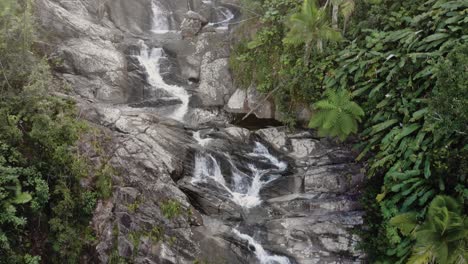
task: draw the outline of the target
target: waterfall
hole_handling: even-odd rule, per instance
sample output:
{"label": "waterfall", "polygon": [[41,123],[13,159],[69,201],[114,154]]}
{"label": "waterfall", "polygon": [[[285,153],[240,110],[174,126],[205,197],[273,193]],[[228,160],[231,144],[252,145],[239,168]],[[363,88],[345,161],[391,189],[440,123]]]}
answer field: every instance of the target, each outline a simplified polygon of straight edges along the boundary
{"label": "waterfall", "polygon": [[221,6],[215,8],[216,12],[216,18],[220,20],[218,21],[209,23],[209,25],[215,26],[224,29],[228,29],[229,23],[231,20],[235,18],[235,16],[233,12],[228,8]]}
{"label": "waterfall", "polygon": [[250,247],[253,247],[255,251],[254,252],[257,259],[260,263],[261,264],[291,264],[290,260],[286,257],[285,256],[271,255],[266,251],[265,250],[255,239],[248,235],[240,233],[237,229],[233,229],[233,233],[240,238],[247,241]]}
{"label": "waterfall", "polygon": [[[243,174],[237,167],[235,167],[230,157],[226,153],[226,157],[232,167],[233,183],[230,187],[223,176],[219,162],[211,154],[205,153],[197,153],[195,157],[195,167],[192,180],[193,185],[199,182],[207,182],[208,180],[212,180],[225,189],[231,200],[242,207],[247,209],[255,207],[261,204],[260,191],[265,185],[277,179],[280,175],[272,175],[266,179],[264,177],[268,171],[260,170],[250,163],[248,166],[251,171],[251,176]],[[243,180],[245,179],[251,179],[250,182]]]}
{"label": "waterfall", "polygon": [[148,75],[148,81],[151,86],[155,89],[160,89],[164,90],[173,96],[179,99],[183,103],[175,109],[169,117],[173,118],[179,121],[184,121],[184,118],[188,110],[188,107],[190,96],[184,88],[174,85],[170,85],[165,82],[161,74],[160,69],[160,60],[165,58],[164,52],[162,48],[157,48],[149,49],[147,45],[142,41],[140,55],[138,56],[138,60],[143,67],[145,68]]}
{"label": "waterfall", "polygon": [[269,161],[282,172],[286,170],[287,169],[287,165],[284,161],[279,161],[277,158],[270,154],[268,150],[264,145],[259,142],[255,142],[255,148],[253,153],[249,154],[251,156],[267,159]]}
{"label": "waterfall", "polygon": [[229,191],[229,188],[227,188],[225,180],[221,172],[221,169],[218,162],[213,156],[209,154],[203,155],[197,154],[195,158],[195,165],[194,176],[192,181],[193,183],[206,181],[209,177]]}
{"label": "waterfall", "polygon": [[151,5],[153,15],[152,26],[152,32],[159,33],[163,33],[168,32],[170,28],[169,26],[169,22],[168,17],[166,14],[159,5],[159,4],[156,0],[152,0]]}
{"label": "waterfall", "polygon": [[205,146],[213,139],[209,138],[201,138],[200,131],[196,131],[195,133],[194,131],[193,137],[197,142],[200,145],[204,147]]}
{"label": "waterfall", "polygon": [[[232,183],[228,184],[221,170],[221,167],[218,161],[212,154],[205,152],[200,152],[195,155],[195,166],[192,178],[192,184],[196,184],[200,182],[207,182],[211,180],[218,184],[222,189],[226,190],[227,194],[233,202],[247,209],[255,207],[261,204],[260,192],[263,187],[280,177],[278,173],[286,171],[287,163],[279,160],[268,152],[267,148],[259,142],[255,142],[255,147],[252,153],[249,153],[248,156],[258,157],[263,159],[278,170],[264,170],[260,169],[253,164],[247,164],[250,173],[246,174],[237,168],[229,154],[223,154],[225,160],[229,163],[232,177]],[[195,132],[193,136],[201,146],[206,146],[211,139],[209,138],[201,138],[199,133]]]}

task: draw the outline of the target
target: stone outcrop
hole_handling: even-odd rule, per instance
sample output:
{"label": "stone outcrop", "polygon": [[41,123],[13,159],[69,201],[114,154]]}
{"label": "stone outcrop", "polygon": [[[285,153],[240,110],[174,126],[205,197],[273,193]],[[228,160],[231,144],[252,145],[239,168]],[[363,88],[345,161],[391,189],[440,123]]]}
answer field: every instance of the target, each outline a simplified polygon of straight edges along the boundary
{"label": "stone outcrop", "polygon": [[[90,0],[80,4],[56,0],[38,0],[37,5],[37,17],[42,29],[42,35],[47,36],[47,43],[44,48],[50,55],[64,62],[55,69],[59,76],[69,82],[76,95],[89,100],[112,103],[136,103],[149,100],[143,91],[149,86],[148,79],[135,57],[139,55],[138,42],[144,40],[150,47],[157,46],[164,48],[176,69],[170,70],[171,74],[165,77],[167,82],[185,86],[188,81],[193,83],[194,96],[200,98],[194,106],[202,108],[222,107],[234,91],[232,79],[228,70],[229,44],[229,30],[220,30],[208,25],[209,20],[197,12],[210,14],[216,7],[213,2],[197,0],[170,0],[137,0],[133,1],[123,0],[112,1],[98,0]],[[154,14],[167,23],[162,33],[154,30]],[[182,40],[182,36],[188,39]]]}
{"label": "stone outcrop", "polygon": [[246,114],[252,112],[257,118],[266,119],[275,119],[275,105],[269,99],[265,100],[266,96],[261,94],[257,91],[255,87],[252,86],[247,89],[237,89],[232,95],[225,106],[226,111],[237,113],[242,113]]}
{"label": "stone outcrop", "polygon": [[187,38],[192,38],[196,36],[200,31],[205,24],[209,23],[207,19],[201,15],[197,13],[192,11],[188,11],[185,16],[184,20],[182,21],[181,28],[181,33],[182,37]]}
{"label": "stone outcrop", "polygon": [[[192,203],[206,218],[229,223],[233,226],[239,226],[243,231],[254,235],[265,248],[277,254],[288,256],[299,263],[359,263],[364,260],[362,253],[355,250],[359,238],[350,231],[363,224],[362,213],[358,198],[364,176],[360,165],[354,162],[355,153],[349,148],[325,139],[316,139],[311,132],[290,133],[286,128],[274,128],[262,129],[253,133],[237,128],[229,128],[219,131],[208,130],[201,133],[205,137],[216,138],[208,143],[208,148],[218,151],[224,146],[236,146],[222,149],[221,153],[228,153],[239,167],[254,161],[245,160],[244,149],[251,145],[252,140],[258,138],[271,145],[270,150],[289,162],[290,171],[261,190],[260,196],[264,202],[258,207],[244,210],[231,201],[223,190],[209,185],[193,185],[189,174],[178,183],[182,190],[189,196]],[[229,236],[229,232],[223,229],[216,236]]]}
{"label": "stone outcrop", "polygon": [[[99,201],[92,223],[97,236],[96,255],[102,264],[120,256],[136,263],[189,263],[200,262],[237,264],[258,262],[251,246],[232,232],[233,227],[242,226],[243,231],[253,236],[270,252],[287,256],[299,263],[360,263],[363,256],[352,247],[358,239],[349,232],[362,222],[362,213],[356,197],[363,178],[359,164],[355,164],[352,151],[327,140],[317,139],[308,131],[293,133],[283,128],[272,128],[253,131],[227,125],[228,119],[222,109],[238,113],[245,113],[256,107],[254,114],[261,118],[278,118],[274,105],[267,102],[256,108],[263,98],[254,88],[239,91],[233,84],[228,67],[230,36],[227,27],[216,25],[216,8],[221,5],[236,13],[237,0],[210,1],[194,0],[91,0],[83,1],[37,0],[36,12],[42,35],[48,42],[38,43],[47,54],[61,62],[53,68],[57,77],[69,83],[71,87],[70,96],[77,100],[81,116],[105,132],[110,141],[105,151],[116,173],[113,177],[113,193],[111,199]],[[195,152],[205,151],[192,136],[197,131],[214,139],[210,146],[222,158],[222,153],[230,153],[240,170],[248,170],[248,163],[256,162],[259,167],[267,167],[266,162],[243,155],[252,147],[253,140],[261,141],[276,155],[289,162],[289,169],[260,191],[262,205],[251,210],[246,210],[230,200],[226,193],[209,183],[194,186],[192,179]],[[192,95],[186,124],[163,117],[166,113],[158,109],[181,104],[180,98],[170,96],[169,92],[152,88],[147,72],[137,59],[143,43],[150,48],[163,48],[165,56],[158,64],[162,77],[167,84],[183,87]],[[167,25],[163,32],[156,32],[153,27],[155,12]]]}
{"label": "stone outcrop", "polygon": [[355,247],[360,238],[348,231],[362,224],[362,213],[357,198],[365,177],[360,165],[354,162],[355,153],[347,147],[338,145],[325,139],[315,139],[312,133],[306,132],[291,134],[281,128],[258,130],[259,135],[277,148],[285,152],[294,161],[296,172],[292,175],[283,179],[268,188],[264,189],[263,195],[269,198],[267,202],[271,205],[271,215],[277,215],[271,219],[266,220],[266,243],[276,249],[287,244],[285,254],[294,255],[296,260],[300,263],[353,263],[362,261],[362,253],[356,251]]}

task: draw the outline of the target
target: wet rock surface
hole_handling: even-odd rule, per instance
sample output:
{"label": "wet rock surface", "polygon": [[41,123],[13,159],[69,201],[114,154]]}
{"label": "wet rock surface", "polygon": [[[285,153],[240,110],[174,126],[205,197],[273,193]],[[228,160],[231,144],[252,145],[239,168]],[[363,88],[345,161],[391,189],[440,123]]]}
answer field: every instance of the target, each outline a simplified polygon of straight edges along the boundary
{"label": "wet rock surface", "polygon": [[[253,108],[263,97],[252,89],[243,91],[234,86],[228,67],[230,36],[227,20],[239,16],[238,1],[164,0],[89,0],[85,1],[37,0],[36,12],[42,35],[49,38],[44,52],[63,62],[54,68],[56,76],[70,84],[72,89],[67,93],[77,101],[81,116],[105,132],[109,141],[105,150],[109,163],[114,169],[112,198],[98,202],[92,225],[97,235],[96,255],[102,264],[120,256],[137,263],[258,263],[361,263],[362,255],[353,249],[358,238],[349,231],[362,223],[362,213],[357,199],[363,179],[360,165],[354,162],[355,154],[348,148],[323,139],[316,139],[310,131],[291,132],[284,128],[270,128],[253,131],[229,125],[229,118],[222,109],[242,113]],[[157,48],[161,55],[144,68],[140,59],[145,45],[149,51]],[[254,112],[258,117],[271,118],[278,116],[272,104],[265,104]],[[182,120],[175,120],[168,115],[184,106],[189,106]],[[190,102],[173,91],[174,86],[187,92]],[[158,72],[157,77],[147,68],[155,65]],[[213,181],[207,177],[222,175],[223,180]],[[219,172],[213,170],[215,164],[219,164]]]}
{"label": "wet rock surface", "polygon": [[[253,207],[237,206],[223,188],[217,186],[205,187],[210,184],[215,185],[214,181],[201,184],[193,184],[193,171],[179,182],[179,186],[191,199],[196,201],[193,205],[202,213],[237,228],[255,238],[266,249],[277,254],[289,257],[291,262],[304,263],[360,263],[363,259],[362,253],[354,250],[359,238],[350,231],[362,224],[362,211],[358,201],[359,191],[364,178],[360,165],[354,162],[355,153],[350,149],[327,140],[319,140],[314,138],[311,132],[290,133],[286,128],[270,128],[252,132],[248,132],[238,128],[230,128],[216,132],[202,131],[201,144],[214,153],[221,150],[218,146],[238,145],[245,148],[221,149],[222,153],[228,153],[236,168],[242,169],[243,165],[255,163],[256,167],[261,167],[262,159],[250,160],[236,160],[236,154],[249,155],[248,147],[261,140],[278,159],[288,162],[288,170],[275,180],[268,183],[260,191],[261,204]],[[230,187],[232,176],[226,167],[231,166],[221,157],[216,157],[223,170],[224,179]]]}

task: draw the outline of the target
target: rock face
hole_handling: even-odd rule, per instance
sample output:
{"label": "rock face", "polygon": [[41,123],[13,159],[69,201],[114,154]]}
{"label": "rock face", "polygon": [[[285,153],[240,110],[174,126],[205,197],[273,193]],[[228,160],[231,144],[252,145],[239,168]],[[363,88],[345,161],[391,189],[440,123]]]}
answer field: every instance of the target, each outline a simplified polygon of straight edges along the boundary
{"label": "rock face", "polygon": [[[227,22],[236,19],[238,0],[211,1],[191,0],[91,0],[83,1],[37,0],[36,15],[46,42],[38,43],[48,55],[62,62],[54,67],[55,75],[71,85],[69,95],[76,99],[82,117],[105,132],[110,141],[106,150],[110,165],[115,169],[112,198],[100,201],[95,212],[92,225],[97,235],[96,253],[101,263],[115,263],[123,258],[134,263],[263,263],[269,259],[282,263],[361,263],[363,255],[353,249],[357,239],[349,231],[362,223],[362,214],[357,198],[363,178],[359,164],[354,163],[354,153],[347,148],[323,139],[315,139],[309,131],[290,132],[284,128],[273,128],[251,131],[230,125],[222,108],[231,112],[245,113],[255,108],[254,114],[261,118],[278,118],[274,105],[267,102],[258,107],[263,98],[254,88],[239,90],[233,85],[228,66],[230,35]],[[168,118],[170,112],[185,104],[188,109],[184,119],[178,121]],[[217,181],[198,179],[199,175],[218,176]],[[245,186],[254,191],[245,194]]]}
{"label": "rock face", "polygon": [[[194,96],[199,98],[193,105],[200,108],[223,107],[234,90],[231,76],[227,69],[229,53],[229,31],[207,24],[211,21],[199,13],[214,14],[218,1],[184,0],[137,0],[133,1],[123,0],[112,1],[98,0],[90,0],[80,4],[73,4],[66,1],[54,0],[38,0],[37,5],[37,17],[42,29],[42,34],[48,38],[48,44],[44,49],[54,57],[64,62],[55,69],[59,76],[70,83],[76,95],[88,100],[112,103],[137,103],[151,99],[159,99],[157,94],[150,99],[145,91],[151,84],[145,69],[134,57],[141,55],[141,40],[151,49],[155,47],[163,47],[174,69],[167,69],[171,74],[164,76],[166,82],[180,85],[192,90]],[[187,82],[193,83],[192,87],[187,86]]]}
{"label": "rock face", "polygon": [[208,23],[207,19],[201,15],[197,13],[192,11],[188,11],[185,16],[184,20],[182,21],[181,28],[181,33],[182,37],[187,38],[192,38],[196,36],[200,31],[204,25]]}
{"label": "rock face", "polygon": [[268,202],[272,210],[271,214],[278,216],[266,221],[266,244],[276,248],[286,245],[287,250],[283,253],[295,256],[295,260],[301,263],[353,263],[362,261],[361,254],[354,249],[358,240],[358,236],[350,234],[349,230],[362,224],[362,213],[357,199],[360,189],[365,177],[361,170],[361,166],[354,162],[355,153],[343,146],[339,146],[324,139],[320,140],[314,139],[311,133],[307,132],[296,134],[290,134],[281,129],[274,128],[257,131],[259,135],[277,148],[283,150],[294,161],[296,172],[265,189],[262,195],[269,198]]}
{"label": "rock face", "polygon": [[247,113],[252,112],[257,118],[266,119],[275,119],[275,107],[273,103],[269,100],[265,100],[266,95],[262,95],[257,91],[255,87],[251,86],[246,90],[242,89],[238,89],[233,93],[225,107],[227,111],[235,113]]}

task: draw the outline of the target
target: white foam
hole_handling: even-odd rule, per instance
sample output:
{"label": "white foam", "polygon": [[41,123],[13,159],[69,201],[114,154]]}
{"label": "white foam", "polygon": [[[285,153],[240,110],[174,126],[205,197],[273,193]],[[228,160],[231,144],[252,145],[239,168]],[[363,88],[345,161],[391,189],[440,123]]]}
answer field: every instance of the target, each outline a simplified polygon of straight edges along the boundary
{"label": "white foam", "polygon": [[175,85],[169,85],[164,81],[160,71],[160,60],[164,58],[164,52],[162,48],[157,48],[149,49],[147,45],[142,41],[141,46],[140,56],[137,57],[141,65],[145,68],[148,75],[148,81],[151,86],[155,89],[161,89],[166,91],[173,96],[179,99],[182,103],[168,116],[179,121],[184,121],[184,118],[187,113],[190,96],[186,90],[182,87]]}
{"label": "white foam", "polygon": [[249,154],[251,156],[264,158],[268,160],[276,167],[282,172],[286,170],[287,166],[286,162],[280,161],[275,157],[269,153],[268,149],[262,144],[259,142],[255,142],[255,148],[253,153]]}
{"label": "white foam", "polygon": [[225,29],[227,29],[231,20],[235,18],[235,16],[233,12],[229,9],[225,7],[221,6],[220,7],[216,7],[217,15],[219,15],[223,18],[222,19],[221,21],[209,23],[209,25],[216,26]]}
{"label": "white foam", "polygon": [[205,146],[211,141],[213,140],[210,138],[201,138],[200,131],[196,131],[198,132],[194,132],[193,137],[197,142],[198,144],[202,146]]}
{"label": "white foam", "polygon": [[[261,189],[269,183],[277,179],[281,175],[267,175],[268,171],[259,169],[251,164],[248,165],[251,175],[248,175],[238,169],[228,154],[224,154],[231,167],[231,173],[233,177],[233,184],[228,185],[221,171],[219,162],[211,154],[205,153],[197,153],[195,157],[195,167],[192,179],[192,183],[195,184],[198,182],[206,182],[211,179],[225,189],[231,200],[242,207],[247,209],[259,206],[262,202],[260,195]],[[279,162],[276,158],[271,155],[266,148],[262,150],[261,157],[270,157],[273,165],[282,167],[282,168],[287,166],[284,162]],[[195,133],[194,138],[198,140],[201,145],[206,143],[209,139],[199,139],[199,134]],[[254,152],[253,154],[257,155],[259,154]],[[268,176],[265,180],[264,176]]]}
{"label": "white foam", "polygon": [[260,244],[252,237],[248,235],[240,233],[237,229],[233,229],[233,233],[240,238],[247,241],[249,244],[249,246],[253,247],[255,251],[254,252],[257,259],[260,263],[261,264],[291,264],[290,260],[287,257],[283,256],[276,255],[272,255],[265,251],[261,244]]}
{"label": "white foam", "polygon": [[169,31],[169,23],[167,15],[165,13],[159,5],[159,4],[160,3],[155,0],[151,1],[152,14],[153,12],[152,27],[152,31],[158,33],[164,33]]}

